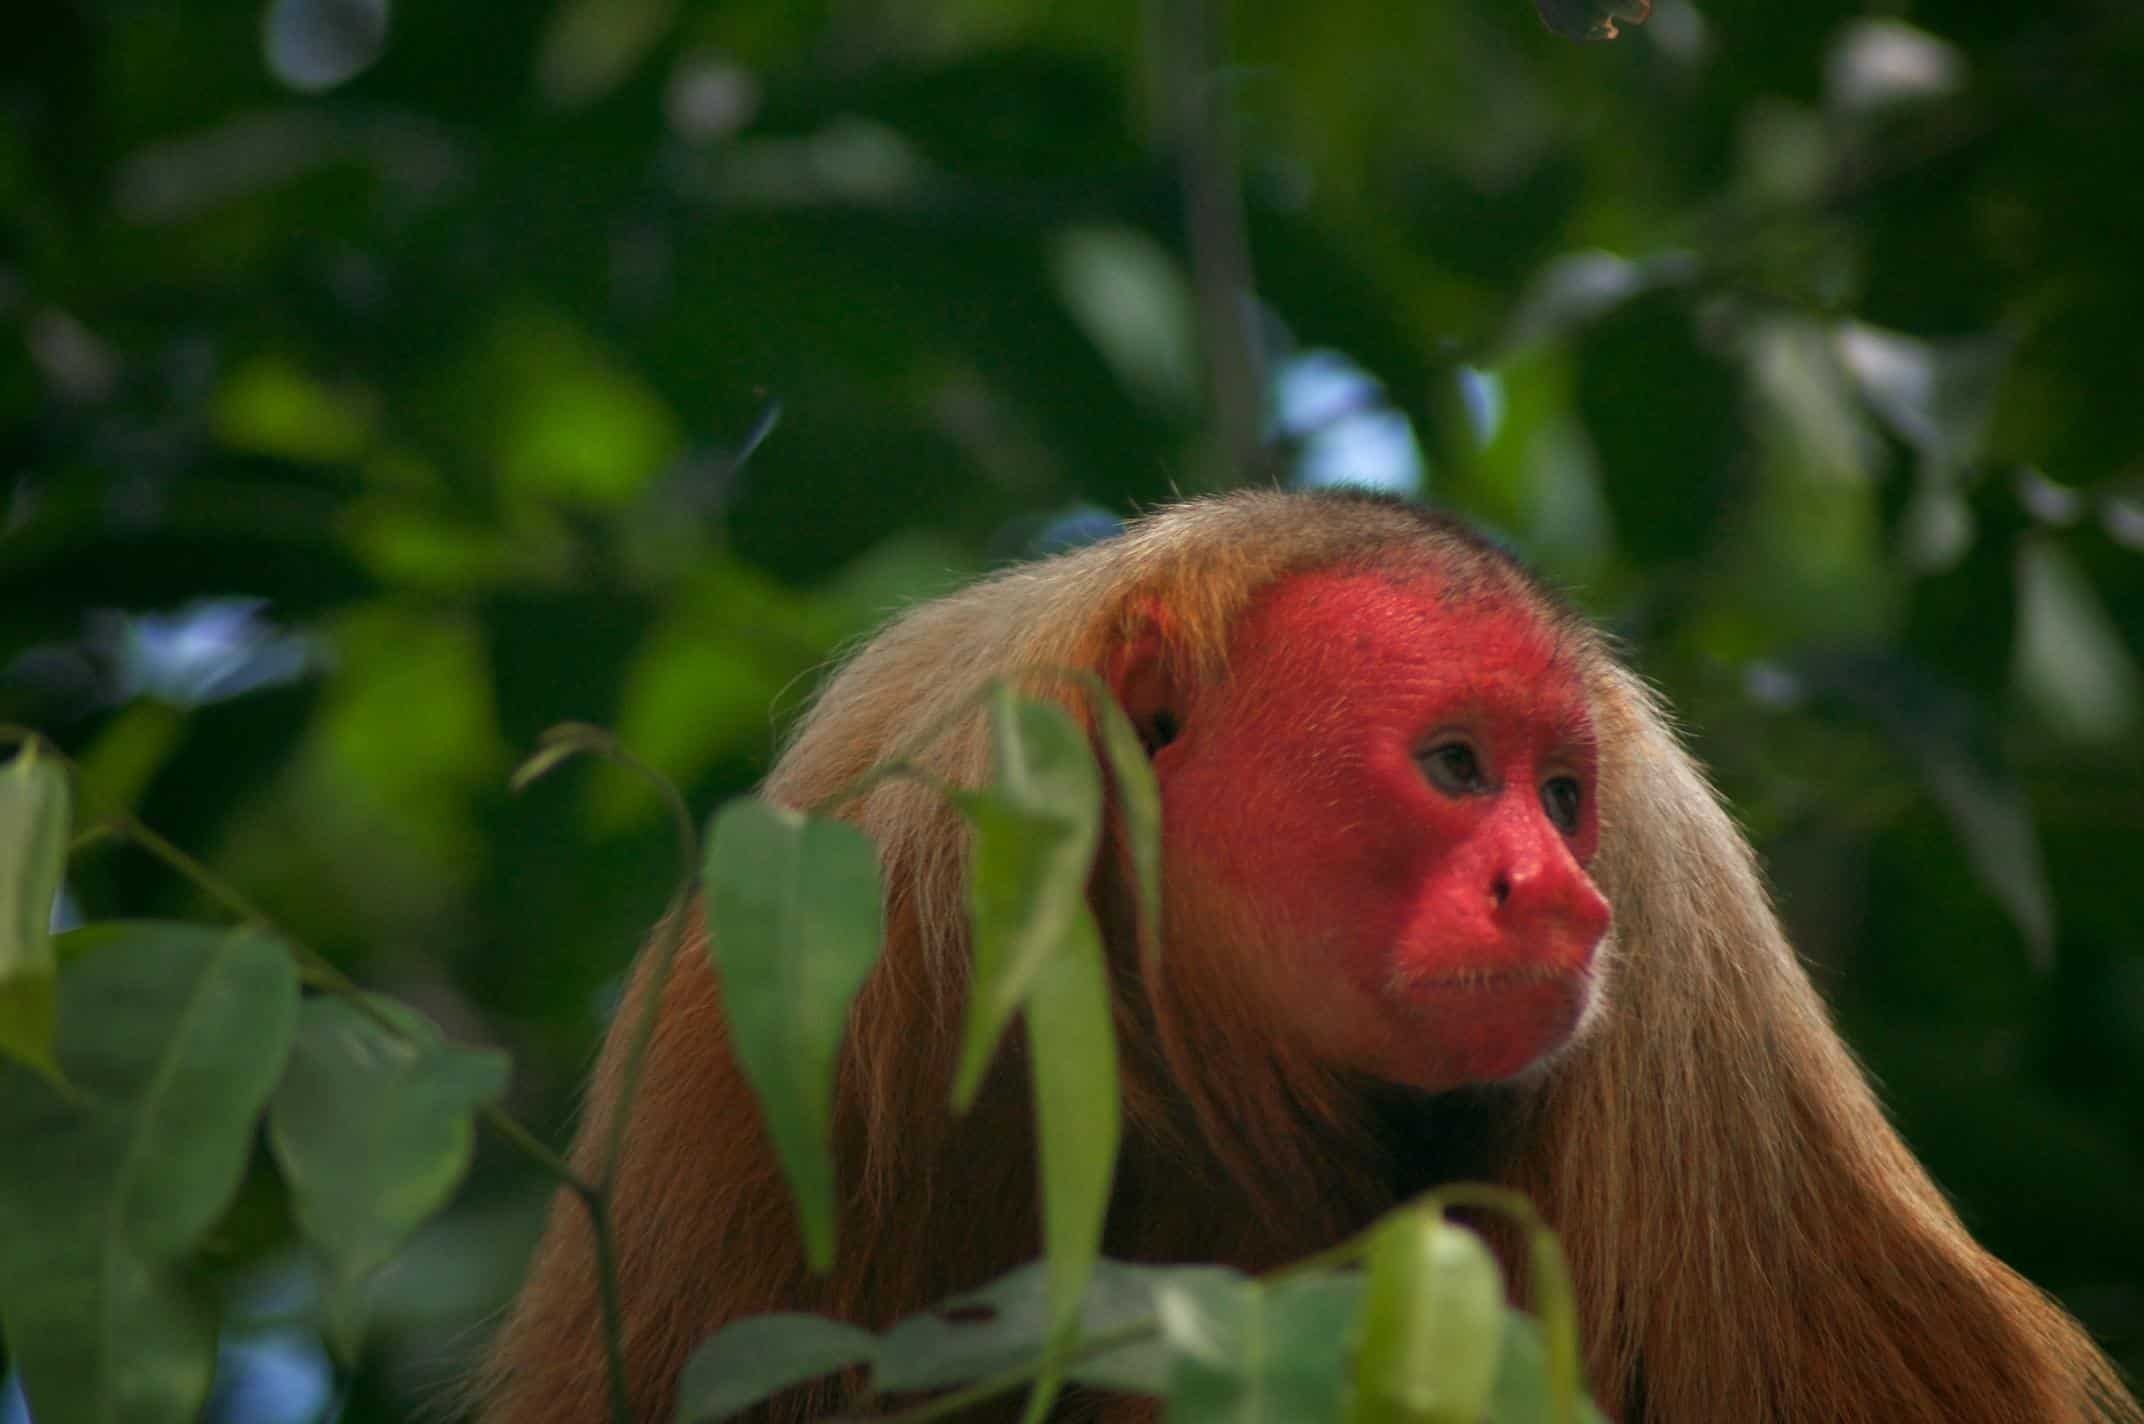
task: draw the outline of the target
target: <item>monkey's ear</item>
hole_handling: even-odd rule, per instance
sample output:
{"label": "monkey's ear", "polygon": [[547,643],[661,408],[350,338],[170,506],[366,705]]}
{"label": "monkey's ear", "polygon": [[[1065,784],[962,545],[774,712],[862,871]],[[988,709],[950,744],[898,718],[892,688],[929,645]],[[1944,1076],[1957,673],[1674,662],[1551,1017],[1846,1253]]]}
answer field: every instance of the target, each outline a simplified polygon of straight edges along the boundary
{"label": "monkey's ear", "polygon": [[1176,739],[1183,729],[1187,711],[1185,694],[1175,674],[1160,610],[1148,610],[1141,613],[1134,632],[1115,649],[1101,673],[1136,728],[1150,758]]}

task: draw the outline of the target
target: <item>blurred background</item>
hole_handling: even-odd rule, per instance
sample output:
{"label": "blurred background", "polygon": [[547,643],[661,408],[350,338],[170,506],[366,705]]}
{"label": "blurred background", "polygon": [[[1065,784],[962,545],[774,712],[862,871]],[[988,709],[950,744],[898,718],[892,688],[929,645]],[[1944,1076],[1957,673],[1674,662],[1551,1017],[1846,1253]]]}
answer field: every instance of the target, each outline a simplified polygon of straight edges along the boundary
{"label": "blurred background", "polygon": [[[675,874],[656,800],[621,774],[577,768],[515,798],[504,779],[544,726],[572,717],[608,724],[706,811],[754,783],[830,656],[899,607],[1007,560],[1101,536],[1139,506],[1236,482],[1359,483],[1416,496],[1484,523],[1619,635],[1668,696],[1766,857],[1786,920],[1908,1136],[1985,1241],[2079,1312],[2133,1372],[2144,1359],[2144,138],[2144,10],[2119,0],[1665,1],[1612,44],[1557,39],[1525,0],[1088,0],[515,0],[413,7],[382,0],[114,1],[24,6],[0,27],[0,720],[39,726],[81,762],[86,813],[130,807],[360,977],[516,1058],[513,1111],[559,1141],[621,973]],[[309,1278],[271,1172],[259,1171],[216,1240],[215,1279],[250,1326],[229,1336],[214,1417],[241,1424],[432,1417],[533,1242],[541,1184],[491,1142],[456,1207],[382,1277],[355,1368],[332,1363],[306,1325]],[[87,916],[215,913],[139,853],[100,848],[77,860],[70,893]]]}

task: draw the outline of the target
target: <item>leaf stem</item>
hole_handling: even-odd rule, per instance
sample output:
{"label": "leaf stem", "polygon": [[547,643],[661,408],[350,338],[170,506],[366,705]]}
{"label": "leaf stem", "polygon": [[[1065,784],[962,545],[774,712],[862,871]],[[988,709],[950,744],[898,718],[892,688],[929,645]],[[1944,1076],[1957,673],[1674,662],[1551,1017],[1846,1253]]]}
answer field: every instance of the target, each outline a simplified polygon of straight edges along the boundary
{"label": "leaf stem", "polygon": [[632,773],[651,785],[670,810],[678,855],[678,880],[651,942],[654,961],[638,991],[622,1073],[612,1099],[595,1182],[569,1177],[590,1219],[597,1268],[599,1307],[606,1358],[607,1385],[612,1424],[633,1424],[623,1343],[623,1319],[611,1198],[646,1057],[700,876],[699,841],[683,796],[669,779],[628,750],[608,730],[585,723],[564,723],[545,731],[539,751],[514,775],[517,790],[576,753],[589,754]]}
{"label": "leaf stem", "polygon": [[1259,481],[1268,464],[1260,434],[1266,376],[1256,329],[1256,297],[1231,112],[1222,100],[1223,5],[1212,0],[1149,0],[1149,33],[1155,44],[1162,128],[1177,165],[1190,250],[1196,324],[1205,368],[1207,415],[1224,464],[1206,477],[1215,488]]}
{"label": "leaf stem", "polygon": [[188,853],[128,812],[119,812],[105,818],[105,826],[113,833],[136,844],[251,927],[274,933],[295,948],[297,943],[279,932],[269,915],[200,860]]}
{"label": "leaf stem", "polygon": [[611,1424],[634,1424],[623,1345],[623,1325],[615,1238],[609,1206],[610,1193],[607,1184],[595,1185],[576,1183],[575,1191],[589,1217],[597,1268],[599,1309],[606,1356],[607,1389]]}

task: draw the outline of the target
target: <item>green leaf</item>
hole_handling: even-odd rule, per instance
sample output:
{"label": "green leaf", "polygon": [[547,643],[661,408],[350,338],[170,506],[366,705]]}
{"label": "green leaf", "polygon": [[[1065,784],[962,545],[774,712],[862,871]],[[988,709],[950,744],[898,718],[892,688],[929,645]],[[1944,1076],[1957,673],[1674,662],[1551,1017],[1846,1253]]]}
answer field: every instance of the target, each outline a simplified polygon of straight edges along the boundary
{"label": "green leaf", "polygon": [[1148,754],[1129,715],[1097,680],[1092,689],[1102,750],[1116,796],[1119,819],[1126,838],[1137,890],[1138,931],[1142,957],[1151,961],[1159,952],[1162,941],[1161,825],[1162,821],[1160,794]]}
{"label": "green leaf", "polygon": [[740,799],[723,808],[711,827],[705,867],[712,957],[721,982],[734,1049],[758,1096],[773,1141],[796,1199],[810,1263],[823,1271],[834,1259],[836,1206],[830,1138],[836,1062],[851,1003],[876,961],[881,942],[881,892],[876,854],[867,837],[846,823],[809,817],[756,800]]}
{"label": "green leaf", "polygon": [[1067,311],[1129,391],[1160,412],[1189,412],[1196,408],[1200,382],[1194,299],[1179,263],[1162,244],[1142,230],[1124,227],[1082,227],[1065,230],[1052,244],[1050,268],[1058,294]]}
{"label": "green leaf", "polygon": [[2056,932],[2053,899],[2032,807],[1984,701],[1939,680],[1910,658],[1877,655],[1833,659],[1803,665],[1808,683],[1868,715],[1904,752],[1932,798],[1948,817],[1982,883],[2017,924],[2029,954],[2043,968],[2052,962]]}
{"label": "green leaf", "polygon": [[1975,458],[1981,451],[2015,342],[2006,334],[1984,335],[1938,344],[1856,321],[1841,324],[1835,339],[1840,359],[1868,404],[1896,435],[1926,457],[1947,468]]}
{"label": "green leaf", "polygon": [[[1100,1250],[1121,1132],[1117,1060],[1107,971],[1100,934],[1091,912],[1082,906],[1072,925],[1068,942],[1046,965],[1025,1010],[1031,1081],[1038,1129],[1052,1350],[1068,1349],[1076,1336],[1082,1300]],[[1031,1417],[1054,1392],[1054,1377],[1037,1386]]]}
{"label": "green leaf", "polygon": [[1450,1222],[1434,1209],[1416,1209],[1393,1215],[1378,1229],[1370,1248],[1364,1305],[1359,1326],[1349,1418],[1352,1424],[1478,1424],[1489,1401],[1496,1376],[1505,1308],[1502,1275],[1490,1250],[1476,1234]]}
{"label": "green leaf", "polygon": [[[886,1332],[873,1372],[872,1387],[880,1393],[901,1393],[946,1387],[1012,1368],[1037,1358],[1047,1346],[1049,1329],[1047,1272],[1042,1261],[1022,1266],[976,1290],[950,1298],[927,1311],[901,1320]],[[1141,1304],[1150,1306],[1150,1298],[1140,1293]]]}
{"label": "green leaf", "polygon": [[1073,719],[1053,704],[1019,699],[1001,688],[989,702],[995,778],[987,790],[963,795],[959,802],[974,828],[969,875],[969,904],[974,933],[974,975],[968,998],[961,1059],[952,1096],[957,1110],[972,1104],[1001,1035],[1051,962],[1075,940],[1080,917],[1089,913],[1085,897],[1100,829],[1100,781],[1091,752]]}
{"label": "green leaf", "polygon": [[[406,1006],[384,998],[371,998],[372,1007],[402,1029],[393,1033],[346,999],[309,999],[300,1010],[295,1048],[268,1110],[269,1143],[291,1192],[297,1223],[330,1261],[336,1293],[348,1294],[360,1279],[387,1261],[417,1227],[442,1207],[465,1175],[473,1150],[475,1110],[504,1093],[510,1070],[504,1053],[448,1046],[436,1027]],[[347,1333],[338,1343],[348,1355],[359,1342]]]}
{"label": "green leaf", "polygon": [[1533,1299],[1540,1316],[1539,1331],[1547,1350],[1547,1371],[1558,1422],[1572,1419],[1572,1411],[1582,1400],[1582,1363],[1576,1293],[1562,1249],[1553,1232],[1538,1225],[1529,1234],[1530,1285]]}
{"label": "green leaf", "polygon": [[224,1212],[242,1177],[258,1115],[285,1061],[297,1012],[297,977],[284,947],[259,931],[145,922],[92,927],[62,937],[67,966],[59,981],[58,1062],[76,1092],[66,1095],[20,1068],[0,1072],[0,1277],[0,1312],[38,1424],[152,1424],[192,1420],[207,1394],[213,1359],[213,1334],[193,1313],[171,1273]]}
{"label": "green leaf", "polygon": [[1337,1418],[1343,1400],[1350,1333],[1363,1288],[1358,1278],[1338,1275],[1301,1277],[1265,1287],[1231,1272],[1216,1272],[1174,1280],[1156,1293],[1162,1329],[1173,1354],[1167,1416],[1172,1424],[1206,1424],[1210,1421],[1273,1421]]}
{"label": "green leaf", "polygon": [[50,933],[51,912],[63,877],[70,826],[70,788],[64,766],[40,752],[40,743],[31,739],[0,773],[0,1056],[12,1057],[54,1075],[59,1071],[52,1057],[57,1019],[56,961]]}
{"label": "green leaf", "polygon": [[[1049,1348],[1051,1333],[1048,1263],[1028,1263],[976,1290],[953,1297],[925,1312],[902,1320],[885,1334],[871,1383],[880,1393],[901,1393],[940,1388],[995,1374],[1031,1362]],[[1103,1259],[1095,1262],[1081,1306],[1080,1329],[1085,1338],[1122,1331],[1155,1315],[1157,1292],[1167,1285],[1218,1275],[1241,1279],[1217,1267],[1156,1267]],[[1081,1359],[1069,1372],[1079,1382],[1126,1393],[1162,1394],[1167,1386],[1170,1356],[1159,1340],[1146,1338]]]}
{"label": "green leaf", "polygon": [[1558,1409],[1551,1349],[1545,1344],[1542,1330],[1530,1316],[1507,1307],[1502,1332],[1502,1346],[1486,1420],[1491,1424],[1563,1424],[1574,1419],[1579,1424],[1609,1424],[1600,1410],[1583,1397],[1574,1401],[1575,1412],[1567,1414]]}
{"label": "green leaf", "polygon": [[681,1375],[676,1424],[712,1424],[733,1416],[779,1392],[827,1374],[872,1361],[879,1353],[879,1342],[868,1330],[814,1315],[786,1313],[752,1317],[727,1326],[699,1346]]}

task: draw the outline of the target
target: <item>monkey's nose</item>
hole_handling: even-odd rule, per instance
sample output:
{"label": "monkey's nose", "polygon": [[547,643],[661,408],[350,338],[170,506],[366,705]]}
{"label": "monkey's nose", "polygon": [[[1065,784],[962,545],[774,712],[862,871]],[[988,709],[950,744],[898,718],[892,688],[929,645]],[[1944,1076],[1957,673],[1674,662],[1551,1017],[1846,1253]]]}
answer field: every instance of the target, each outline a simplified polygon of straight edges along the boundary
{"label": "monkey's nose", "polygon": [[1606,932],[1612,916],[1611,907],[1576,862],[1525,858],[1507,863],[1492,872],[1488,889],[1493,915],[1508,927],[1561,932],[1590,950]]}

